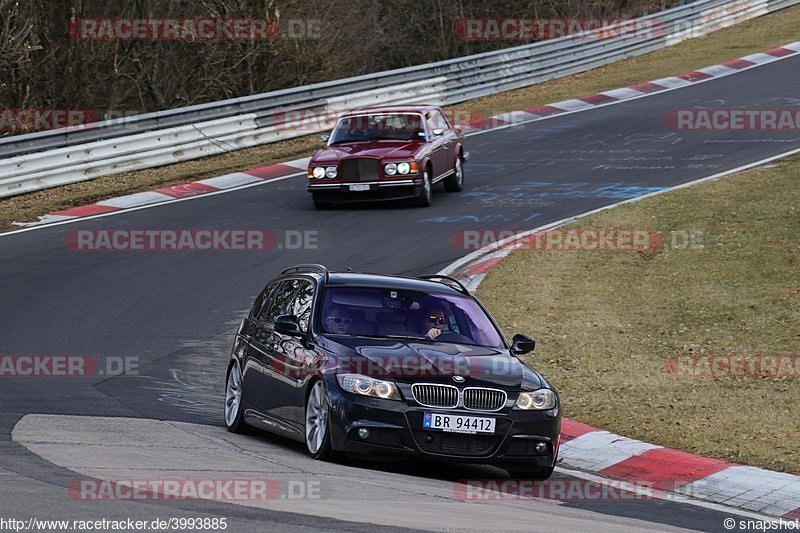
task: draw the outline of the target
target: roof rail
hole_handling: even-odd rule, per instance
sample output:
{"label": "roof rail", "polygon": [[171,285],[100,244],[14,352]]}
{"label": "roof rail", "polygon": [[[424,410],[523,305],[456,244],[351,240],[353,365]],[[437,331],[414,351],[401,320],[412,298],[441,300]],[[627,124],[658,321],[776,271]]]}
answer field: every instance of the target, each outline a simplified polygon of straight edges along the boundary
{"label": "roof rail", "polygon": [[289,273],[310,272],[318,273],[324,275],[324,281],[327,283],[329,279],[329,272],[327,268],[323,265],[317,264],[307,263],[309,264],[302,264],[291,267],[284,270],[281,274],[282,275]]}
{"label": "roof rail", "polygon": [[[458,280],[452,277],[444,275],[425,275],[423,276],[418,276],[417,279],[433,281],[439,280],[438,282],[451,287],[455,288],[461,292],[467,295],[471,295],[467,288]],[[452,283],[445,283],[446,280]],[[454,283],[455,287],[452,287]]]}

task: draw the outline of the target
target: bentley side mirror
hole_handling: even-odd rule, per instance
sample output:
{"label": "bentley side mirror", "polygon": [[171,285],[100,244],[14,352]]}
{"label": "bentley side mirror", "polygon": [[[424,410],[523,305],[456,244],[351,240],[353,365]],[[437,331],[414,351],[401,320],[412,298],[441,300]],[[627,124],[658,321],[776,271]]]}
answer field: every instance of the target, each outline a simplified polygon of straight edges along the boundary
{"label": "bentley side mirror", "polygon": [[275,330],[277,333],[294,336],[302,336],[303,332],[300,328],[297,317],[292,315],[280,315],[275,320]]}
{"label": "bentley side mirror", "polygon": [[328,142],[330,138],[330,134],[326,134],[328,133],[321,135],[321,138],[322,142]]}
{"label": "bentley side mirror", "polygon": [[437,129],[433,129],[432,132],[435,137],[441,136],[444,134],[445,130],[440,128],[435,128]]}
{"label": "bentley side mirror", "polygon": [[535,340],[530,336],[522,334],[515,334],[512,339],[512,343],[511,352],[516,355],[522,355],[534,351],[535,347]]}

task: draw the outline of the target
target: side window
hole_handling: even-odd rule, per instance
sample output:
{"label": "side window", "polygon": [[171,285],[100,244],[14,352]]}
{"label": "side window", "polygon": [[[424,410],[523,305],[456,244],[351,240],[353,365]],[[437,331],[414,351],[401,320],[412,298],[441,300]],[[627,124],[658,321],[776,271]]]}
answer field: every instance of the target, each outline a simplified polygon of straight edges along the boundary
{"label": "side window", "polygon": [[432,138],[433,134],[433,130],[437,128],[434,121],[433,116],[433,112],[430,112],[425,116],[426,128],[428,131],[428,133]]}
{"label": "side window", "polygon": [[298,317],[300,328],[304,331],[308,331],[312,309],[314,291],[312,282],[304,280],[296,280],[292,282],[293,284],[293,295],[291,300],[288,305],[286,313]]}
{"label": "side window", "polygon": [[258,319],[263,322],[269,324],[273,324],[277,316],[283,314],[293,293],[293,281],[281,281],[273,290],[262,306]]}
{"label": "side window", "polygon": [[276,284],[272,283],[267,286],[256,299],[251,309],[250,316],[252,318],[259,318],[270,300],[269,297]]}
{"label": "side window", "polygon": [[433,127],[447,131],[451,129],[445,118],[442,113],[438,110],[433,110],[430,114]]}

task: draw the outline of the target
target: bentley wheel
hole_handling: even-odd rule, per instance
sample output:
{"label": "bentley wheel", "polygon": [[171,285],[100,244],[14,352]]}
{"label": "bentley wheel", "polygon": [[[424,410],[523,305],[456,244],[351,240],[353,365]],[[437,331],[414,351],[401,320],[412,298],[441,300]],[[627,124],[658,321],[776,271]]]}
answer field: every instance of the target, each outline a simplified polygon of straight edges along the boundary
{"label": "bentley wheel", "polygon": [[444,185],[446,190],[450,192],[459,192],[463,190],[463,165],[461,157],[457,157],[453,174],[444,180]]}
{"label": "bentley wheel", "polygon": [[420,191],[415,199],[415,205],[422,207],[429,207],[432,203],[432,186],[428,168],[426,167],[423,173],[423,179]]}

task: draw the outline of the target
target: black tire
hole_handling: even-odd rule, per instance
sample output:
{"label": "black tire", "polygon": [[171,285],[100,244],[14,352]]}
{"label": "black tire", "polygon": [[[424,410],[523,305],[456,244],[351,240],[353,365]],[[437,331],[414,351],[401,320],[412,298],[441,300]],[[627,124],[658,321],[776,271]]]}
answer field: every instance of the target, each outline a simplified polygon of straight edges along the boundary
{"label": "black tire", "polygon": [[429,168],[430,167],[426,166],[423,175],[423,181],[422,186],[414,201],[415,205],[419,207],[429,207],[432,203],[432,186]]}
{"label": "black tire", "polygon": [[463,170],[463,160],[459,154],[454,167],[455,171],[456,172],[444,180],[444,186],[446,191],[451,192],[459,192],[463,190],[464,171]]}
{"label": "black tire", "polygon": [[[243,396],[243,383],[241,369],[237,360],[230,365],[226,379],[225,421],[226,428],[230,432],[240,434],[247,434],[251,432],[250,428],[244,421],[242,403],[241,399]],[[237,387],[239,392],[235,407],[231,403],[231,394],[235,394]],[[238,384],[231,388],[233,384],[231,380],[236,378],[238,371]],[[231,411],[235,408],[235,414]]]}
{"label": "black tire", "polygon": [[[330,436],[330,408],[328,396],[324,381],[320,380],[312,384],[310,393],[306,402],[305,415],[305,439],[307,452],[313,458],[319,460],[328,460],[334,457],[334,452],[332,448]],[[324,428],[324,433],[321,439],[321,443],[312,438],[310,433],[309,420],[310,410],[318,408],[322,408],[326,422]],[[321,405],[319,403],[319,397],[320,393],[322,398]],[[311,443],[313,439],[316,443]]]}
{"label": "black tire", "polygon": [[554,467],[540,467],[542,468],[520,469],[508,469],[509,476],[514,479],[523,479],[546,480],[550,478],[554,471]]}

